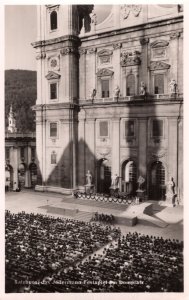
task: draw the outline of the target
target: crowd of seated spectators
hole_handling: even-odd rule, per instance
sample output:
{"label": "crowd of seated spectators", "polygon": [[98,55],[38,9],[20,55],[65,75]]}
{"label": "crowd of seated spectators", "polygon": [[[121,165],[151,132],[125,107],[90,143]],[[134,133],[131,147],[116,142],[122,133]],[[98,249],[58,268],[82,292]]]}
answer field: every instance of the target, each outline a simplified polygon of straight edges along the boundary
{"label": "crowd of seated spectators", "polygon": [[91,254],[120,235],[120,230],[109,226],[103,226],[99,224],[69,219],[56,218],[40,214],[27,213],[23,212],[17,214],[13,214],[6,210],[5,219],[6,256],[6,285],[7,291],[12,290],[19,286],[17,282],[38,281],[42,281],[45,276],[51,276],[57,271],[74,265],[88,255]]}
{"label": "crowd of seated spectators", "polygon": [[[120,229],[113,228],[108,225],[103,225],[91,222],[89,223],[75,220],[56,218],[38,214],[27,214],[24,212],[17,214],[12,214],[6,210],[6,292],[30,292],[34,293],[57,292],[67,293],[72,292],[183,292],[183,242],[140,234],[136,232],[127,234],[126,236],[120,234]],[[95,253],[97,250],[105,246],[103,251]]]}

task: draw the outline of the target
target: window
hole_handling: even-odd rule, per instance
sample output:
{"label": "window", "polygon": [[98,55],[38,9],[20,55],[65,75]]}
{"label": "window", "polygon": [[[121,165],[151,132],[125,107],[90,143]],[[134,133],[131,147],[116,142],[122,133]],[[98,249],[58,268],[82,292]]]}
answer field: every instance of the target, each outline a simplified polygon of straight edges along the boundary
{"label": "window", "polygon": [[152,129],[152,136],[155,137],[163,137],[163,120],[153,120]]}
{"label": "window", "polygon": [[134,137],[135,134],[134,129],[134,120],[129,120],[125,121],[125,136],[128,137]]}
{"label": "window", "polygon": [[154,94],[164,94],[164,75],[162,74],[156,74],[154,77]]}
{"label": "window", "polygon": [[50,99],[52,100],[57,99],[57,83],[51,83],[50,86]]}
{"label": "window", "polygon": [[100,121],[99,125],[99,129],[100,137],[108,137],[108,121]]}
{"label": "window", "polygon": [[10,148],[6,147],[5,152],[5,159],[8,160],[10,159]]}
{"label": "window", "polygon": [[57,155],[55,151],[54,150],[51,154],[51,164],[56,164],[57,158],[56,160],[57,156]]}
{"label": "window", "polygon": [[131,74],[127,76],[127,86],[126,95],[129,96],[133,96],[135,93],[135,76],[132,74]]}
{"label": "window", "polygon": [[21,159],[24,158],[24,147],[21,147],[20,150],[20,155]]}
{"label": "window", "polygon": [[57,13],[58,12],[54,11],[50,14],[50,22],[51,30],[56,30],[57,28]]}
{"label": "window", "polygon": [[57,123],[50,123],[50,137],[57,137]]}
{"label": "window", "polygon": [[107,80],[101,80],[102,90],[102,98],[109,98],[109,80],[105,79]]}
{"label": "window", "polygon": [[35,159],[35,148],[33,146],[31,149],[31,155],[32,159]]}

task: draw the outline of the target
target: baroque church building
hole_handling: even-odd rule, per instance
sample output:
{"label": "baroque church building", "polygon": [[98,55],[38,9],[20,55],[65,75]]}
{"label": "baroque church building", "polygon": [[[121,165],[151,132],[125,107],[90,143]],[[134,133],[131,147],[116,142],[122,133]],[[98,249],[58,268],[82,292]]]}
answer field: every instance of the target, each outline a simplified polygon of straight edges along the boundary
{"label": "baroque church building", "polygon": [[69,193],[77,189],[84,190],[88,169],[92,175],[92,182],[97,193],[108,193],[111,185],[111,176],[117,174],[119,178],[119,191],[132,194],[137,188],[137,181],[140,175],[145,179],[145,193],[147,199],[156,200],[165,199],[166,185],[170,178],[174,179],[178,199],[182,203],[183,183],[183,10],[182,5],[110,5],[106,6],[86,5],[44,5],[37,7],[38,13],[38,32],[37,41],[32,44],[36,51],[37,67],[37,97],[36,104],[33,108],[36,112],[36,146],[38,162],[38,183],[35,189],[45,191],[56,191],[62,193]]}

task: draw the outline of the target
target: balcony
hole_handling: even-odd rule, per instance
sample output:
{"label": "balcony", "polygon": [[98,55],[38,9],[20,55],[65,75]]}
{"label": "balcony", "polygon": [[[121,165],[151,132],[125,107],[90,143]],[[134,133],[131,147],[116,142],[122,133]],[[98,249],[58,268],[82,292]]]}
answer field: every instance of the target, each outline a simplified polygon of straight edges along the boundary
{"label": "balcony", "polygon": [[175,94],[148,94],[144,96],[142,95],[127,96],[123,97],[116,98],[112,97],[108,98],[104,98],[84,99],[79,99],[79,103],[82,105],[99,104],[119,103],[125,103],[143,101],[143,102],[160,101],[178,101],[183,100],[183,93],[177,93]]}

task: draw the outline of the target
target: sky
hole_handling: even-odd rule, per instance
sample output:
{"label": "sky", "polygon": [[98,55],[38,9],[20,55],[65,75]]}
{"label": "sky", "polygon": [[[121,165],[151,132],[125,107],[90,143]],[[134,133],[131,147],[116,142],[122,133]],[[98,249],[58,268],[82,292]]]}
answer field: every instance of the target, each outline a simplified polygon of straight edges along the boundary
{"label": "sky", "polygon": [[37,23],[36,25],[37,17],[37,10],[35,5],[6,5],[5,8],[5,69],[17,69],[32,70],[36,70],[35,49],[31,45],[32,42],[36,41],[37,35]]}

